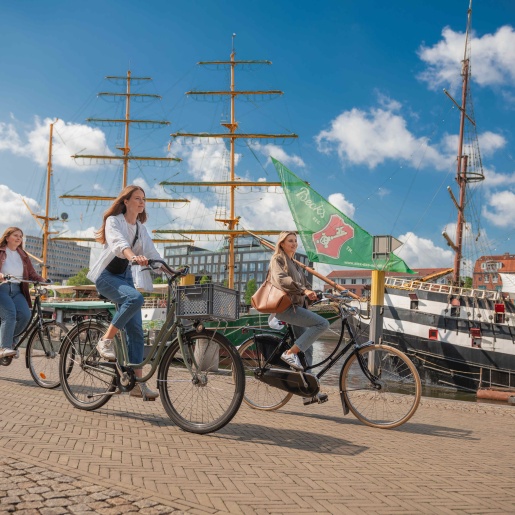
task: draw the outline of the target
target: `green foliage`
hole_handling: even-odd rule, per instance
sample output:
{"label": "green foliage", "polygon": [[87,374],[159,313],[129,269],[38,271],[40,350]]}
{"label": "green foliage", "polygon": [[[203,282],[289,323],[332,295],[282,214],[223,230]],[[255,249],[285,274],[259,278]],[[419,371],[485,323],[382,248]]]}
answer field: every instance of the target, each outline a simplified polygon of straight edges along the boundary
{"label": "green foliage", "polygon": [[246,306],[251,304],[251,298],[257,290],[257,285],[254,277],[247,282],[244,297]]}
{"label": "green foliage", "polygon": [[89,285],[93,284],[93,282],[89,280],[86,276],[89,270],[89,268],[84,268],[79,271],[77,275],[70,277],[67,282],[67,285],[74,286]]}
{"label": "green foliage", "polygon": [[203,275],[199,282],[202,285],[211,282],[211,280],[207,275]]}
{"label": "green foliage", "polygon": [[166,283],[166,279],[165,279],[161,276],[159,276],[155,278],[154,277],[153,284],[162,284]]}
{"label": "green foliage", "polygon": [[467,277],[462,277],[461,280],[463,284],[463,287],[468,288],[472,288],[473,282],[473,281],[472,277],[465,276]]}

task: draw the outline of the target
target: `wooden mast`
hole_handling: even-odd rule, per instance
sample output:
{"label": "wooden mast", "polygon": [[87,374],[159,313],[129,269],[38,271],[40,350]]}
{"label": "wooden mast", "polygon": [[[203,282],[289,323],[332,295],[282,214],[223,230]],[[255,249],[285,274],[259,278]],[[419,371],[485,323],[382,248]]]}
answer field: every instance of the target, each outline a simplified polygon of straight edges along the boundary
{"label": "wooden mast", "polygon": [[444,231],[443,235],[449,246],[455,251],[453,271],[453,284],[459,287],[460,283],[461,262],[463,255],[463,238],[464,226],[466,223],[465,213],[466,201],[466,189],[468,183],[480,181],[484,179],[483,173],[468,173],[469,163],[469,156],[464,153],[465,124],[467,119],[474,128],[476,123],[467,113],[467,105],[470,75],[469,39],[471,31],[472,0],[470,0],[467,16],[467,25],[465,37],[465,42],[464,57],[462,61],[462,80],[461,105],[457,103],[447,90],[444,89],[444,93],[450,98],[460,111],[460,119],[458,145],[456,182],[459,188],[459,200],[456,199],[449,187],[448,190],[458,213],[455,239],[454,243],[449,236]]}
{"label": "wooden mast", "polygon": [[[230,87],[228,91],[188,91],[187,95],[224,95],[230,97],[230,120],[220,124],[228,129],[229,133],[186,133],[180,132],[171,134],[172,137],[217,138],[229,139],[230,157],[230,181],[225,181],[205,183],[194,183],[199,187],[220,186],[229,188],[229,198],[230,206],[229,217],[215,219],[227,226],[227,230],[198,231],[178,230],[156,230],[155,233],[197,234],[216,235],[225,235],[228,240],[228,279],[227,284],[229,288],[234,288],[235,254],[235,240],[238,236],[245,235],[247,231],[235,229],[240,218],[236,216],[235,207],[235,191],[238,186],[257,186],[255,187],[281,186],[281,182],[262,182],[236,181],[235,172],[235,143],[237,139],[297,138],[297,134],[247,134],[237,133],[238,123],[236,119],[235,102],[237,97],[243,95],[282,95],[282,91],[237,91],[235,87],[235,70],[238,65],[253,65],[258,64],[271,65],[271,61],[237,61],[235,57],[234,40],[235,34],[233,34],[233,46],[229,61],[206,61],[197,63],[201,65],[221,65],[230,66]],[[279,230],[262,230],[253,232],[260,234],[273,235],[280,234]],[[162,186],[185,184],[179,183],[161,182]]]}
{"label": "wooden mast", "polygon": [[[151,77],[132,77],[130,69],[125,76],[107,76],[107,80],[122,80],[126,81],[125,93],[115,92],[102,92],[97,96],[104,97],[125,97],[125,117],[120,119],[87,118],[87,122],[114,124],[124,124],[124,147],[116,147],[123,153],[119,155],[100,155],[76,154],[71,157],[77,159],[96,159],[108,161],[123,161],[121,189],[125,188],[128,184],[129,161],[180,162],[181,158],[171,157],[156,157],[132,155],[129,141],[129,137],[131,124],[151,124],[163,126],[170,125],[169,121],[161,120],[131,119],[131,98],[138,98],[161,99],[161,95],[142,93],[132,93],[131,88],[132,81],[150,81]],[[71,195],[61,195],[60,198],[68,199],[112,202],[117,196]],[[147,203],[186,203],[190,201],[186,199],[154,198],[147,198]],[[190,239],[180,238],[182,239],[154,239],[154,243],[191,243]],[[53,239],[64,241],[73,241],[94,242],[95,238],[69,237],[59,237]]]}

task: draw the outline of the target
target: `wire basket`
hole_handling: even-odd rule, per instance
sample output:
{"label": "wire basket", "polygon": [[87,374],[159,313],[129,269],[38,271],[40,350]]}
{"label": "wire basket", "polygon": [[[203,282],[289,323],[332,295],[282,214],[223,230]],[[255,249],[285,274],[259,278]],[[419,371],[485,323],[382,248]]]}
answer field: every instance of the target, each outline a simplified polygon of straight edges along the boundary
{"label": "wire basket", "polygon": [[176,313],[177,318],[191,319],[226,320],[237,320],[239,317],[239,293],[240,292],[211,283],[201,285],[177,286],[176,299],[177,302]]}

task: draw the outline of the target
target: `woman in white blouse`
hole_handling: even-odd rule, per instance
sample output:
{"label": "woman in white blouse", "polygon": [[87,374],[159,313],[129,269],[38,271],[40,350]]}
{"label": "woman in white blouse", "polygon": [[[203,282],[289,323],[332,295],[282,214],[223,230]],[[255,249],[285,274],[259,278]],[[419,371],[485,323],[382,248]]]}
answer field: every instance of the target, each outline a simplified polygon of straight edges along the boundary
{"label": "woman in white blouse", "polygon": [[[143,224],[148,220],[145,208],[145,191],[138,186],[131,185],[124,188],[108,210],[103,214],[103,224],[96,234],[96,240],[105,245],[98,260],[88,274],[88,278],[94,282],[99,293],[117,305],[117,310],[107,331],[99,341],[97,347],[98,352],[104,359],[112,361],[116,359],[113,339],[120,329],[125,329],[127,337],[129,362],[135,364],[143,362],[144,341],[141,311],[144,300],[142,295],[136,288],[138,287],[146,291],[152,291],[153,287],[149,271],[141,271],[140,266],[146,266],[149,259],[162,259]],[[137,383],[136,387],[129,394],[149,400],[158,398],[158,393],[149,389],[145,383]],[[135,369],[136,377],[142,377],[142,369]]]}
{"label": "woman in white blouse", "polygon": [[[23,231],[17,227],[9,227],[4,232],[0,240],[0,358],[14,356],[18,357],[17,351],[12,348],[15,341],[14,336],[22,332],[30,320],[32,304],[27,283],[20,283],[19,279],[41,282],[47,282],[35,270],[28,256],[23,249]],[[5,276],[12,276],[7,283]]]}

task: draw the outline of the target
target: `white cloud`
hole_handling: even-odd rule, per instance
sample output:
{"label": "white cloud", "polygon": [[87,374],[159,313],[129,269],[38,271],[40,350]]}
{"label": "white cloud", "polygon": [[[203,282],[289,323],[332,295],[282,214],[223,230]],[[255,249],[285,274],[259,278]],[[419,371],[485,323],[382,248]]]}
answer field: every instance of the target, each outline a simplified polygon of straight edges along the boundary
{"label": "white cloud", "polygon": [[[503,26],[493,34],[486,34],[479,38],[472,35],[471,42],[473,64],[472,65],[472,80],[482,86],[512,86],[515,82],[515,30],[509,26]],[[457,85],[456,79],[461,71],[460,63],[463,58],[465,41],[463,32],[455,32],[447,27],[442,30],[442,40],[431,47],[422,45],[418,51],[419,58],[427,64],[427,69],[418,76],[427,83],[432,90],[442,86]]]}
{"label": "white cloud", "polygon": [[[455,161],[458,145],[458,134],[445,134],[440,141],[431,144],[429,138],[415,136],[408,128],[406,119],[397,111],[401,108],[401,104],[378,93],[381,108],[371,108],[368,112],[355,108],[349,111],[345,111],[332,120],[329,129],[321,131],[315,138],[320,152],[327,154],[336,152],[343,164],[364,165],[372,169],[388,160],[394,160],[408,163],[413,166],[447,171]],[[491,155],[507,145],[506,139],[501,135],[488,130],[478,135],[479,144],[484,155]],[[475,153],[466,142],[463,150],[464,154],[472,155]]]}
{"label": "white cloud", "polygon": [[506,190],[491,194],[488,200],[488,204],[483,207],[483,216],[491,222],[494,226],[501,227],[515,227],[515,194],[511,191]]}
{"label": "white cloud", "polygon": [[410,268],[452,267],[454,254],[453,250],[447,250],[434,244],[431,240],[424,238],[418,236],[411,232],[398,236],[398,239],[405,243],[394,253],[405,261]]}
{"label": "white cloud", "polygon": [[[408,130],[406,120],[399,114],[395,112],[400,106],[396,101],[389,101],[389,109],[379,108],[372,108],[368,112],[355,108],[349,111],[345,111],[332,120],[329,129],[321,131],[315,138],[318,146],[318,150],[327,154],[337,152],[342,162],[366,166],[373,168],[389,159],[405,161],[414,165],[432,166],[441,169],[446,169],[447,165],[445,157],[440,154],[436,148],[430,145],[428,137],[417,137]],[[380,103],[386,104],[384,97]]]}
{"label": "white cloud", "polygon": [[298,156],[294,154],[290,155],[281,147],[277,145],[271,144],[265,144],[255,143],[250,145],[254,150],[259,152],[265,156],[270,160],[270,157],[273,157],[287,166],[292,165],[298,167],[306,167],[305,162]]}
{"label": "white cloud", "polygon": [[88,163],[81,160],[74,161],[70,156],[76,153],[102,155],[113,155],[106,143],[105,135],[101,130],[84,125],[72,123],[48,118],[43,120],[36,117],[31,128],[20,131],[14,122],[0,124],[0,151],[6,151],[21,156],[26,156],[41,166],[46,166],[48,161],[49,139],[49,125],[54,122],[52,153],[52,165],[74,170],[83,169],[83,165]]}
{"label": "white cloud", "polygon": [[328,196],[328,201],[343,213],[350,218],[354,218],[355,207],[352,203],[345,199],[344,195],[340,193],[335,193]]}
{"label": "white cloud", "polygon": [[[27,226],[34,226],[34,221],[29,211],[23,202],[21,195],[15,192],[5,185],[0,185],[0,204],[2,208],[0,211],[0,224],[4,229],[10,226],[20,226],[24,232],[27,232]],[[39,204],[34,200],[27,197],[23,197],[33,212],[39,215]]]}
{"label": "white cloud", "polygon": [[[196,180],[207,182],[224,180],[227,176],[229,168],[229,153],[223,140],[221,139],[213,139],[207,140],[203,138],[195,138],[190,141],[184,141],[180,139],[175,140],[173,146],[168,155],[181,158],[186,162],[188,169],[188,173],[192,175]],[[240,154],[235,154],[235,164],[236,166],[241,156]]]}
{"label": "white cloud", "polygon": [[515,184],[515,172],[508,174],[501,174],[489,169],[484,169],[484,173],[485,179],[482,184],[487,188],[491,188]]}

